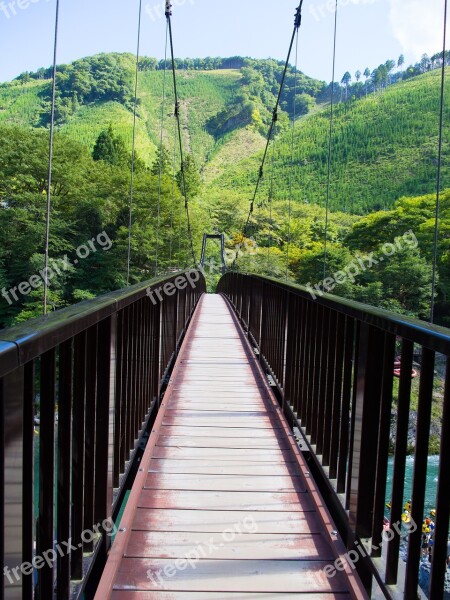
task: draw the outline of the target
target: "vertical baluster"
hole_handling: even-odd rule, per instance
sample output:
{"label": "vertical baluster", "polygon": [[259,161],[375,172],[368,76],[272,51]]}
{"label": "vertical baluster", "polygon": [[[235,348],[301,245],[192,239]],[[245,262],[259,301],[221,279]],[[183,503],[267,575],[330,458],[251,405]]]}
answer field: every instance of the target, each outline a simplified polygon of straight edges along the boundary
{"label": "vertical baluster", "polygon": [[329,464],[329,475],[330,479],[337,479],[338,465],[340,424],[342,420],[343,384],[344,361],[345,349],[345,316],[335,312],[335,322],[336,334],[334,339],[335,351],[335,370],[334,377],[333,392],[331,400],[332,404],[331,435],[328,460]]}
{"label": "vertical baluster", "polygon": [[121,452],[123,425],[123,415],[122,411],[123,407],[124,399],[122,394],[123,390],[123,382],[125,366],[123,352],[124,352],[123,345],[124,311],[120,310],[117,316],[117,345],[116,368],[116,397],[114,423],[114,468],[113,477],[114,487],[119,488],[120,475],[122,471],[121,458]]}
{"label": "vertical baluster", "polygon": [[435,353],[427,348],[423,348],[420,375],[419,402],[417,415],[416,438],[416,444],[414,460],[414,468],[412,492],[412,505],[411,510],[412,522],[417,524],[416,530],[410,533],[408,543],[408,553],[406,571],[405,596],[409,598],[418,592],[419,570],[421,547],[421,524],[423,520],[426,485],[426,480],[428,461],[428,451],[431,420],[431,411],[433,396]]}
{"label": "vertical baluster", "polygon": [[[111,517],[113,497],[113,464],[112,429],[115,399],[116,337],[117,315],[113,314],[112,316],[101,321],[98,326],[98,348],[97,377],[98,387],[97,391],[96,424],[95,470],[96,474],[94,519],[96,524],[100,524],[106,519]],[[102,553],[107,551],[110,541],[110,537],[103,534],[102,539]]]}
{"label": "vertical baluster", "polygon": [[322,306],[320,309],[321,316],[320,320],[321,324],[319,336],[320,349],[316,356],[315,375],[314,403],[316,407],[316,433],[315,437],[316,443],[316,455],[323,455],[324,441],[324,427],[327,417],[326,413],[327,389],[327,381],[330,370],[329,367],[330,341],[330,310]]}
{"label": "vertical baluster", "polygon": [[349,442],[348,461],[346,487],[346,501],[345,508],[348,510],[350,506],[352,469],[353,457],[353,448],[356,422],[355,417],[355,411],[357,392],[357,383],[359,356],[358,350],[360,337],[361,324],[358,320],[356,323],[353,355],[354,365],[352,373],[351,404]]}
{"label": "vertical baluster", "polygon": [[[23,502],[22,521],[23,525],[22,538],[22,558],[24,563],[30,563],[33,559],[35,535],[34,518],[34,425],[35,377],[35,371],[34,360],[25,365],[24,372],[24,396],[23,419]],[[25,600],[32,600],[34,586],[33,577],[33,573],[23,576],[23,583],[22,598]]]}
{"label": "vertical baluster", "polygon": [[[400,384],[398,402],[396,437],[392,488],[391,509],[391,524],[400,523],[403,508],[403,500],[408,431],[411,388],[411,375],[413,359],[413,343],[408,340],[403,340],[402,347]],[[388,545],[386,568],[386,583],[393,585],[397,583],[399,553],[400,541],[399,536],[394,536]]]}
{"label": "vertical baluster", "polygon": [[372,546],[372,556],[377,557],[381,557],[382,543],[383,521],[385,505],[387,472],[388,463],[390,432],[392,403],[393,393],[393,378],[394,380],[393,368],[395,356],[395,344],[396,340],[394,335],[386,333],[384,343],[384,355],[382,377],[382,394],[379,419],[380,424],[379,429],[379,435],[377,453],[377,467],[374,512]]}
{"label": "vertical baluster", "polygon": [[[85,476],[84,499],[84,530],[91,532],[94,524],[94,512],[95,480],[96,476],[95,469],[95,439],[96,417],[97,375],[97,326],[94,326],[87,330],[86,367],[86,398],[85,421]],[[93,552],[93,541],[87,541],[84,545],[84,552]]]}
{"label": "vertical baluster", "polygon": [[349,446],[349,429],[352,382],[353,355],[354,345],[354,320],[347,316],[345,326],[345,344],[344,353],[343,376],[342,402],[341,409],[341,418],[339,438],[339,451],[337,477],[337,493],[344,493],[346,488],[347,466]]}
{"label": "vertical baluster", "polygon": [[438,482],[433,556],[430,587],[429,598],[443,598],[446,568],[448,530],[450,517],[450,454],[449,450],[450,446],[450,358],[447,356],[447,361],[442,421],[441,439]]}
{"label": "vertical baluster", "polygon": [[[71,536],[70,520],[71,516],[71,497],[70,493],[71,479],[71,432],[73,389],[73,347],[72,338],[61,345],[59,351],[59,388],[58,411],[58,450],[57,457],[58,461],[57,482],[57,540],[60,547],[65,550],[64,542],[68,541]],[[63,555],[59,554],[57,560],[57,594],[58,600],[68,600],[70,591],[70,554],[64,550]]]}
{"label": "vertical baluster", "polygon": [[84,484],[85,462],[85,406],[86,384],[86,331],[74,337],[74,364],[72,438],[72,485],[71,489],[72,495],[72,543],[75,548],[71,553],[71,578],[77,580],[82,579],[83,543],[81,538],[84,524]]}
{"label": "vertical baluster", "polygon": [[[329,319],[328,336],[324,340],[327,345],[327,356],[328,358],[326,372],[323,376],[323,380],[326,380],[325,406],[323,428],[323,451],[322,466],[330,466],[330,458],[332,434],[333,410],[335,386],[337,382],[335,378],[336,372],[336,350],[338,326],[338,315],[335,311],[329,310]],[[332,478],[330,472],[329,477]]]}
{"label": "vertical baluster", "polygon": [[130,386],[129,382],[131,375],[131,364],[130,355],[131,351],[130,344],[130,308],[128,307],[123,309],[122,313],[123,317],[123,328],[122,332],[123,338],[122,378],[121,397],[121,426],[120,449],[120,464],[121,472],[125,471],[125,464],[128,459],[131,446],[129,434],[130,429],[129,425],[130,419]]}
{"label": "vertical baluster", "polygon": [[[39,441],[40,445],[39,468],[39,512],[36,554],[41,557],[44,552],[53,550],[54,530],[54,463],[55,438],[54,433],[55,425],[56,354],[54,348],[41,356],[40,407],[40,432]],[[46,564],[38,572],[38,600],[48,600],[53,597],[54,567]]]}

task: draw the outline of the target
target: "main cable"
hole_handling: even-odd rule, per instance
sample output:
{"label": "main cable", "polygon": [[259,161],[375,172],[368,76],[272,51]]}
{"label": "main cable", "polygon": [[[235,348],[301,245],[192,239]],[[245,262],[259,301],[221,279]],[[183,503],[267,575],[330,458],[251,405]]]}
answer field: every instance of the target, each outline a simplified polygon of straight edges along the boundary
{"label": "main cable", "polygon": [[45,271],[44,284],[43,311],[44,317],[47,313],[48,282],[49,252],[50,224],[51,202],[51,191],[53,167],[53,154],[54,136],[55,114],[56,86],[57,62],[58,35],[59,23],[59,9],[60,1],[56,0],[55,28],[54,38],[53,59],[52,87],[51,104],[50,128],[49,145],[48,173],[47,188],[46,221],[45,237],[44,260],[44,273]]}
{"label": "main cable", "polygon": [[331,173],[332,151],[333,120],[334,116],[334,95],[335,79],[336,57],[337,27],[338,5],[338,0],[336,0],[335,9],[334,31],[333,52],[332,79],[332,84],[330,108],[329,140],[328,157],[327,187],[326,204],[326,213],[324,239],[324,253],[323,278],[325,281],[327,270],[327,260],[328,256],[327,253],[328,249],[327,245],[328,239],[329,211],[331,184]]}
{"label": "main cable", "polygon": [[442,65],[441,81],[440,102],[439,136],[438,149],[437,181],[436,196],[436,211],[435,218],[434,241],[433,266],[431,307],[430,312],[430,322],[434,323],[435,301],[437,278],[438,245],[439,241],[439,227],[440,207],[442,164],[443,136],[444,113],[445,91],[445,77],[446,55],[447,14],[448,4],[447,0],[444,1],[444,25],[443,42]]}
{"label": "main cable", "polygon": [[163,80],[163,93],[162,100],[161,119],[160,142],[159,172],[158,177],[158,191],[157,214],[156,239],[155,256],[155,277],[158,273],[159,249],[159,236],[160,224],[161,202],[162,185],[163,163],[163,138],[165,114],[166,92],[166,70],[167,56],[168,36],[169,22],[166,26],[165,47],[164,67]]}
{"label": "main cable", "polygon": [[136,154],[135,148],[136,144],[137,103],[138,85],[139,60],[140,48],[141,23],[142,15],[142,0],[139,0],[138,32],[137,37],[136,67],[134,97],[133,122],[132,149],[130,183],[129,223],[128,234],[127,274],[126,285],[129,286],[130,277],[131,255],[131,244],[132,237],[133,215],[134,189],[135,158]]}
{"label": "main cable", "polygon": [[183,154],[183,149],[180,116],[180,105],[178,99],[174,53],[173,38],[171,21],[172,11],[171,12],[172,6],[170,0],[166,0],[166,8],[165,15],[167,20],[169,32],[171,55],[172,69],[174,90],[175,102],[175,117],[177,121],[181,168],[182,191],[185,201],[185,207],[187,222],[187,226],[189,241],[194,267],[197,263],[193,245],[192,234],[189,210],[188,190],[187,189],[185,173],[185,164]]}
{"label": "main cable", "polygon": [[301,11],[302,11],[303,0],[301,0],[296,12],[295,17],[294,29],[291,40],[288,53],[278,94],[275,107],[273,111],[272,121],[268,132],[267,141],[261,165],[259,171],[257,183],[250,205],[249,213],[243,228],[243,234],[245,235],[254,209],[254,205],[258,192],[261,181],[264,175],[264,168],[272,135],[278,119],[278,110],[284,86],[287,73],[289,66],[289,62],[296,35],[301,25],[302,17]]}
{"label": "main cable", "polygon": [[295,73],[294,74],[294,96],[293,115],[292,126],[291,149],[290,177],[289,184],[288,222],[288,234],[286,258],[286,281],[289,277],[289,262],[290,256],[291,234],[291,221],[292,213],[293,191],[293,181],[294,159],[295,126],[296,116],[296,105],[297,85],[298,63],[298,43],[299,37],[297,29],[296,44]]}

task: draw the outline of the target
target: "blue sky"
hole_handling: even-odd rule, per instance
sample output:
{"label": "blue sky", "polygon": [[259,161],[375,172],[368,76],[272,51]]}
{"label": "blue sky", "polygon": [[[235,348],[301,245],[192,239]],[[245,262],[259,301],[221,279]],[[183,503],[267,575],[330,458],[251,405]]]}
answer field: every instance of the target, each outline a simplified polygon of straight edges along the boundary
{"label": "blue sky", "polygon": [[[285,59],[293,26],[293,16],[299,0],[173,0],[173,22],[175,53],[180,57],[230,56],[239,55],[266,58]],[[396,60],[402,52],[408,64],[419,59],[422,53],[434,53],[441,48],[444,0],[339,0],[339,23],[337,53],[337,77],[341,78],[346,69],[353,73],[358,69],[373,68],[390,57]],[[60,0],[61,6],[58,62],[62,63],[100,52],[114,51],[135,53],[139,0]],[[53,27],[56,0],[0,0],[0,82],[11,79],[23,71],[51,65],[52,60]],[[305,0],[300,35],[299,68],[307,74],[325,80],[331,80],[332,35],[334,22],[333,0]],[[144,0],[141,54],[163,57],[165,24],[159,0]]]}

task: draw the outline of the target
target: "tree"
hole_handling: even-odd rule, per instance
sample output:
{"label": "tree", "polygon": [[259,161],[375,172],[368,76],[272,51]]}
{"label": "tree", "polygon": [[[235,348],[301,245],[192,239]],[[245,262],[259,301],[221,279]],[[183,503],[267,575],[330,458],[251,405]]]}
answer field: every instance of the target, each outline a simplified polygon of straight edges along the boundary
{"label": "tree", "polygon": [[398,59],[397,66],[399,69],[403,66],[405,62],[405,58],[403,54],[401,54]]}
{"label": "tree", "polygon": [[124,143],[121,138],[115,136],[111,124],[108,129],[101,132],[98,137],[95,144],[92,155],[93,159],[96,161],[102,160],[112,165],[116,166],[126,164],[129,158]]}
{"label": "tree", "polygon": [[431,67],[431,63],[430,59],[427,54],[423,54],[421,58],[420,65],[420,69],[422,73],[429,71]]}
{"label": "tree", "polygon": [[396,65],[395,61],[390,59],[388,60],[387,60],[384,66],[385,66],[387,73],[387,79],[390,83],[390,77],[391,73],[395,67]]}
{"label": "tree", "polygon": [[160,172],[164,175],[170,175],[172,172],[172,162],[168,150],[163,146],[158,148],[156,157],[151,169],[151,173],[156,176],[159,176]]}
{"label": "tree", "polygon": [[342,84],[345,86],[346,92],[346,101],[348,98],[348,88],[352,78],[350,73],[347,71],[342,78],[341,83]]}
{"label": "tree", "polygon": [[365,83],[366,95],[367,97],[368,89],[368,82],[371,75],[370,69],[367,66],[366,69],[364,71]]}
{"label": "tree", "polygon": [[355,74],[356,81],[359,82],[361,78],[361,74],[362,75],[360,70],[357,70]]}
{"label": "tree", "polygon": [[[190,199],[191,199],[199,194],[201,189],[201,179],[192,154],[187,154],[183,162],[183,168],[178,173],[176,177],[178,185],[182,193]],[[186,185],[186,189],[184,188],[184,184]]]}

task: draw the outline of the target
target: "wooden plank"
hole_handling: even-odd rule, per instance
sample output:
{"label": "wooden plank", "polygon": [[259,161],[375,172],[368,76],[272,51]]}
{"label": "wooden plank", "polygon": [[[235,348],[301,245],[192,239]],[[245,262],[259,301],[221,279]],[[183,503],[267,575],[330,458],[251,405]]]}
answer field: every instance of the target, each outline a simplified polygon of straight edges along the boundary
{"label": "wooden plank", "polygon": [[125,555],[126,557],[175,559],[184,557],[194,548],[200,548],[199,555],[206,555],[208,559],[221,560],[325,560],[333,562],[334,558],[331,549],[320,534],[286,534],[274,533],[270,534],[254,533],[247,533],[248,529],[257,531],[257,523],[250,518],[243,523],[236,522],[236,525],[220,533],[203,533],[197,532],[194,540],[191,532],[157,532],[133,531]]}
{"label": "wooden plank", "polygon": [[256,523],[259,533],[301,534],[308,533],[321,533],[321,528],[312,506],[310,506],[311,510],[303,512],[285,511],[274,511],[256,512],[240,510],[190,510],[162,509],[151,511],[146,509],[138,508],[133,526],[134,530],[157,531],[165,531],[219,533],[250,518]]}
{"label": "wooden plank", "polygon": [[181,416],[174,411],[166,416],[162,424],[164,426],[170,426],[177,425],[185,427],[208,427],[215,426],[223,429],[228,427],[241,429],[242,428],[249,428],[254,431],[257,429],[270,429],[268,430],[280,429],[279,424],[274,423],[273,426],[270,416],[260,417],[261,418],[251,417],[247,418],[233,417],[226,415],[211,414],[211,411],[198,417],[198,413],[192,412],[188,417],[184,414]]}
{"label": "wooden plank", "polygon": [[153,457],[158,458],[170,458],[174,459],[179,458],[197,459],[214,458],[220,460],[233,458],[238,461],[255,460],[262,462],[272,462],[278,458],[282,460],[287,454],[286,450],[271,448],[269,452],[259,448],[247,448],[244,454],[240,448],[223,448],[176,446],[158,446],[154,452]]}
{"label": "wooden plank", "polygon": [[141,508],[153,509],[166,508],[197,510],[235,510],[258,511],[298,511],[311,510],[312,506],[308,493],[299,498],[299,494],[293,492],[279,493],[281,492],[204,491],[174,490],[169,493],[165,490],[154,490],[144,489],[141,494],[139,504]]}
{"label": "wooden plank", "polygon": [[253,430],[253,428],[228,428],[224,429],[219,427],[188,427],[175,424],[174,425],[161,427],[160,431],[160,435],[167,436],[174,435],[172,436],[211,437],[224,438],[232,437],[251,436],[254,438],[262,438],[265,440],[276,440],[277,437],[273,430],[268,428],[265,429]]}
{"label": "wooden plank", "polygon": [[233,448],[238,449],[259,448],[268,452],[274,449],[285,450],[289,448],[288,442],[284,439],[273,439],[263,440],[251,438],[250,439],[241,437],[235,438],[228,438],[200,437],[190,437],[172,436],[160,436],[158,439],[158,446],[190,447],[201,448]]}
{"label": "wooden plank", "polygon": [[194,460],[189,460],[153,459],[150,465],[149,473],[167,473],[190,474],[230,475],[263,476],[298,475],[299,471],[290,462],[282,465],[276,462],[270,463],[263,463],[256,461],[249,461],[241,462],[234,460],[208,460],[207,457],[204,461]]}
{"label": "wooden plank", "polygon": [[176,568],[174,562],[169,559],[124,558],[114,588],[115,590],[135,588],[141,590],[160,590],[166,588],[174,590],[187,591],[267,592],[326,592],[347,591],[347,585],[344,577],[339,572],[331,580],[326,576],[323,570],[329,563],[322,561],[249,560],[245,561],[225,560],[226,561],[205,560],[193,561],[193,567],[187,564],[183,570]]}
{"label": "wooden plank", "polygon": [[160,473],[150,473],[147,478],[145,486],[146,489],[154,489],[175,491],[176,490],[185,490],[202,491],[207,490],[218,491],[273,492],[292,492],[290,491],[304,492],[306,488],[303,482],[303,478],[279,475],[277,476],[243,476],[239,475],[205,474],[182,474]]}
{"label": "wooden plank", "polygon": [[218,591],[210,592],[200,592],[166,591],[162,592],[156,591],[149,592],[141,591],[122,591],[114,591],[112,595],[112,600],[350,600],[351,596],[345,593],[316,593],[310,594],[272,593],[244,593],[222,592]]}

